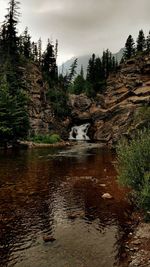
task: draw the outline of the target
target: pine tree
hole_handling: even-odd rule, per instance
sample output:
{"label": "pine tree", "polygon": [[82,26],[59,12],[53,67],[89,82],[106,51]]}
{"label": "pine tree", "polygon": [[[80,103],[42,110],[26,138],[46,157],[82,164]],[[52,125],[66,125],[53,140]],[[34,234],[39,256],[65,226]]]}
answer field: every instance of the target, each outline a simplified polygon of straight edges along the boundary
{"label": "pine tree", "polygon": [[33,58],[36,63],[38,60],[38,50],[37,43],[34,43],[33,48]]}
{"label": "pine tree", "polygon": [[112,71],[112,56],[111,52],[107,49],[107,50],[103,52],[102,63],[103,67],[104,79],[107,79],[109,75],[110,71]]}
{"label": "pine tree", "polygon": [[83,79],[84,78],[84,74],[83,65],[81,65],[80,75]]}
{"label": "pine tree", "polygon": [[98,83],[102,80],[103,80],[104,77],[103,76],[102,63],[100,58],[99,57],[95,59],[95,76],[94,74],[95,78],[95,82]]}
{"label": "pine tree", "polygon": [[58,71],[56,61],[56,56],[54,46],[50,41],[48,38],[48,42],[47,45],[46,50],[43,55],[42,68],[44,73],[48,76],[49,76],[49,83],[51,79],[52,82],[53,81],[57,81],[58,77]]}
{"label": "pine tree", "polygon": [[3,39],[5,47],[5,51],[9,56],[12,55],[13,55],[13,58],[16,53],[18,53],[18,42],[17,31],[16,27],[18,23],[19,18],[19,14],[18,9],[19,11],[19,6],[20,2],[16,0],[10,0],[8,9],[8,13],[5,17],[5,20],[2,27],[3,35]]}
{"label": "pine tree", "polygon": [[112,70],[116,70],[116,60],[114,56],[112,58]]}
{"label": "pine tree", "polygon": [[120,64],[123,64],[125,61],[125,59],[123,55],[120,62]]}
{"label": "pine tree", "polygon": [[77,75],[77,76],[74,81],[73,84],[72,89],[72,93],[77,94],[77,95],[82,93],[85,92],[85,88],[86,90],[85,86],[85,82],[84,78],[80,75]]}
{"label": "pine tree", "polygon": [[80,74],[78,75],[77,76],[74,80],[69,89],[69,92],[74,94],[78,94],[77,95],[82,93],[85,92],[86,89],[85,84],[84,74],[83,70],[83,66],[81,66]]}
{"label": "pine tree", "polygon": [[57,61],[58,53],[58,40],[56,40],[55,49],[55,57]]}
{"label": "pine tree", "polygon": [[126,42],[124,51],[123,56],[124,59],[127,60],[125,59],[130,59],[131,57],[135,55],[135,46],[133,37],[130,35],[128,36],[130,37],[128,37]]}
{"label": "pine tree", "polygon": [[96,58],[95,54],[92,54],[92,56],[89,60],[89,61],[87,69],[87,78],[86,78],[88,82],[93,83],[95,80],[95,60]]}
{"label": "pine tree", "polygon": [[103,74],[101,75],[103,75],[103,79],[106,79],[107,65],[106,55],[106,51],[103,51],[102,60],[102,70]]}
{"label": "pine tree", "polygon": [[38,41],[38,59],[40,66],[42,62],[42,42],[41,37]]}
{"label": "pine tree", "polygon": [[145,38],[143,30],[140,30],[139,33],[137,40],[137,52],[143,52],[145,50],[146,44]]}
{"label": "pine tree", "polygon": [[23,45],[22,50],[24,51],[22,51],[24,56],[28,59],[31,57],[31,38],[28,32],[28,28],[26,26],[24,33],[22,37],[22,47]]}
{"label": "pine tree", "polygon": [[22,92],[20,92],[15,96],[11,95],[9,85],[6,80],[6,76],[5,78],[1,79],[0,88],[0,143],[6,147],[8,143],[9,144],[15,144],[18,140],[19,139],[23,138],[27,135],[29,127],[29,122],[26,108],[27,102],[27,100],[25,96]]}
{"label": "pine tree", "polygon": [[71,83],[73,79],[76,74],[77,63],[78,59],[76,58],[70,67],[69,72],[69,74],[67,76],[68,84],[70,84]]}
{"label": "pine tree", "polygon": [[23,77],[20,53],[24,52],[23,51],[23,39],[18,37],[16,27],[18,22],[19,12],[18,14],[19,5],[19,1],[11,0],[9,3],[8,13],[5,17],[5,21],[1,27],[0,33],[0,51],[2,56],[0,62],[1,66],[0,71],[0,141],[6,145],[8,143],[15,143],[19,139],[25,137],[27,133],[29,128],[29,124],[27,108],[27,98],[24,92]]}
{"label": "pine tree", "polygon": [[116,63],[114,58],[113,58],[112,54],[109,50],[108,48],[106,51],[103,51],[102,62],[102,76],[103,80],[106,80],[108,77],[110,73],[111,72],[115,70],[116,68],[116,64],[118,63]]}
{"label": "pine tree", "polygon": [[150,30],[149,33],[146,39],[146,50],[149,54],[150,52]]}
{"label": "pine tree", "polygon": [[113,55],[112,60],[112,71],[116,72],[114,71],[116,71],[118,67],[118,63],[117,58],[116,59]]}

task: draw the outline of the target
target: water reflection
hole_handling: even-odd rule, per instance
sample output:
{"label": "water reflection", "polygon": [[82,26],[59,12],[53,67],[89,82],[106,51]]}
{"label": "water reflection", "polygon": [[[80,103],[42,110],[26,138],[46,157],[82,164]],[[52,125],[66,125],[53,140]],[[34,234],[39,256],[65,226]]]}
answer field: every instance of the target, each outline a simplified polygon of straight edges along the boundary
{"label": "water reflection", "polygon": [[[124,197],[125,192],[118,188],[115,179],[115,171],[112,163],[114,156],[111,152],[97,148],[93,145],[80,143],[74,147],[66,150],[46,149],[39,149],[24,151],[1,153],[0,156],[0,260],[0,266],[35,267],[45,267],[49,266],[54,267],[93,267],[106,267],[117,266],[119,247],[120,230],[124,222],[129,207]],[[54,243],[49,243],[45,244],[43,240],[43,235],[53,236],[56,240]],[[113,200],[103,200],[101,197],[104,192],[108,192],[113,196]],[[101,184],[107,185],[103,188]]]}

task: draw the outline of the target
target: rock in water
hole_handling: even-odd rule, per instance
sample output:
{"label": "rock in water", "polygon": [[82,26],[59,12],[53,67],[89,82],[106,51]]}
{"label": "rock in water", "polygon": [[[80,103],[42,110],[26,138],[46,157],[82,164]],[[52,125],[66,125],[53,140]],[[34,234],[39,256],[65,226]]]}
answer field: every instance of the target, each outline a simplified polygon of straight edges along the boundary
{"label": "rock in water", "polygon": [[108,193],[106,193],[102,195],[102,198],[105,199],[112,199],[113,197]]}
{"label": "rock in water", "polygon": [[106,187],[106,184],[100,184],[100,187]]}
{"label": "rock in water", "polygon": [[50,236],[43,236],[43,240],[45,243],[49,242],[53,242],[57,240],[53,237],[51,236]]}

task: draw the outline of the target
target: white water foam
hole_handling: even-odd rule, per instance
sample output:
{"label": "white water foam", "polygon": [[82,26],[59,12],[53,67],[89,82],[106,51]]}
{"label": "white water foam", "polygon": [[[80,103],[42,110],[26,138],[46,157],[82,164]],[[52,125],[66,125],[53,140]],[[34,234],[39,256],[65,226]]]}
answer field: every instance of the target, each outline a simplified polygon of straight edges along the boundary
{"label": "white water foam", "polygon": [[79,140],[77,141],[82,140],[88,140],[86,141],[90,140],[90,139],[87,134],[88,132],[88,131],[90,124],[88,123],[83,125],[77,126],[73,126],[70,133],[69,140]]}

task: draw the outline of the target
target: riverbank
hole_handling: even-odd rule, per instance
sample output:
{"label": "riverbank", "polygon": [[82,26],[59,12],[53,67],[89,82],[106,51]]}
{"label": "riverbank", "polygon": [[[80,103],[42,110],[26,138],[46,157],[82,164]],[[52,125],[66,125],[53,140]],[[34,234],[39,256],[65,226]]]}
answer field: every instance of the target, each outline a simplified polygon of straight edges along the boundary
{"label": "riverbank", "polygon": [[129,220],[126,225],[125,235],[123,236],[122,245],[121,257],[120,261],[122,267],[150,267],[150,223],[146,223],[143,218],[143,214],[135,211],[134,210],[132,214],[129,219]]}
{"label": "riverbank", "polygon": [[26,147],[30,149],[35,148],[45,148],[54,147],[59,148],[64,147],[71,146],[75,143],[68,141],[62,141],[64,140],[61,141],[53,144],[39,143],[38,143],[30,141],[22,141],[18,144],[25,147]]}
{"label": "riverbank", "polygon": [[128,260],[127,266],[130,267],[150,267],[150,223],[145,223],[141,214],[133,213],[133,219],[132,217],[133,222],[131,227],[132,231],[129,233],[128,238],[125,242],[125,248]]}

